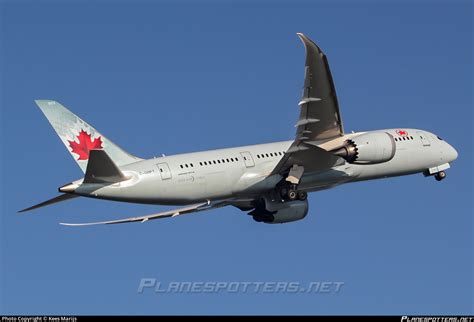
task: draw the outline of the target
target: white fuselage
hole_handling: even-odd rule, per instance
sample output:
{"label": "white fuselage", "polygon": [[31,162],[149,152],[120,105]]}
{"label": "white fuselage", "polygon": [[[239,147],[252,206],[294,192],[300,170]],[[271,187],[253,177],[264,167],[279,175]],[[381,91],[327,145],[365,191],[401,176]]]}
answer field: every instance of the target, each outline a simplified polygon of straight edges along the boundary
{"label": "white fuselage", "polygon": [[[84,196],[131,202],[170,205],[178,205],[232,198],[239,199],[251,199],[274,189],[276,184],[282,180],[281,175],[271,173],[290,146],[292,141],[279,142],[166,156],[140,161],[120,168],[131,179],[110,185],[88,184],[78,185],[74,193]],[[445,165],[457,158],[457,152],[447,143],[430,132],[413,129],[408,129],[412,138],[396,140],[396,155],[389,161],[377,164],[354,164],[343,162],[328,170],[316,172],[305,172],[301,180],[300,189],[310,192],[329,188],[343,183],[418,173],[426,171],[431,168]],[[319,144],[323,149],[330,150],[345,140],[363,133],[350,133],[339,138]],[[396,136],[396,130],[382,130]],[[72,184],[81,183],[81,179]]]}

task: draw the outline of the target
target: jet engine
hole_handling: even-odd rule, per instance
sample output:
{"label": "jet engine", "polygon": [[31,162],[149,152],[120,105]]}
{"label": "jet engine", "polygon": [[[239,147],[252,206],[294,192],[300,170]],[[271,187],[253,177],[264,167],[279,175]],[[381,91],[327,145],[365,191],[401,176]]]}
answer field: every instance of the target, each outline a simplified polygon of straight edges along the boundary
{"label": "jet engine", "polygon": [[394,157],[396,150],[395,142],[393,136],[385,132],[372,132],[370,133],[363,134],[344,141],[343,145],[331,151],[336,155],[344,158],[347,162],[357,164],[370,164],[383,163],[389,161]]}
{"label": "jet engine", "polygon": [[248,214],[253,216],[254,220],[258,222],[271,223],[283,223],[295,221],[303,219],[307,215],[308,209],[308,200],[301,201],[301,200],[283,202],[277,201],[263,200],[258,202],[256,208]]}

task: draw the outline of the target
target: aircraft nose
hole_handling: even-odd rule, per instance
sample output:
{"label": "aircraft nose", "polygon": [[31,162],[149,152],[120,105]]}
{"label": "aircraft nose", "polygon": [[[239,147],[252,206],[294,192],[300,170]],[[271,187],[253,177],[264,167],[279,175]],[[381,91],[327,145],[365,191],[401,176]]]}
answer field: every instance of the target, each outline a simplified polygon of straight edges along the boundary
{"label": "aircraft nose", "polygon": [[446,155],[447,153],[447,157],[449,160],[449,162],[451,162],[457,159],[458,155],[458,153],[455,148],[451,146],[451,145],[447,143],[447,150]]}

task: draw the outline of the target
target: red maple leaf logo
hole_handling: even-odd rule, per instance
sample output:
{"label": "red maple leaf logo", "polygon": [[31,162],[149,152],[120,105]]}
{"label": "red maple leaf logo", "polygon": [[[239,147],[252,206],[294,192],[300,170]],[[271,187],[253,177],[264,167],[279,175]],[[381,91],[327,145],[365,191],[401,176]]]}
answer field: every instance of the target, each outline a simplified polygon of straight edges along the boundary
{"label": "red maple leaf logo", "polygon": [[77,143],[74,141],[68,141],[69,145],[71,148],[73,153],[79,154],[79,158],[76,160],[88,160],[90,151],[96,149],[103,149],[101,137],[97,137],[93,142],[91,139],[91,135],[81,129],[81,132],[77,136],[79,143]]}
{"label": "red maple leaf logo", "polygon": [[407,136],[408,134],[408,132],[404,130],[397,130],[396,133],[401,136]]}

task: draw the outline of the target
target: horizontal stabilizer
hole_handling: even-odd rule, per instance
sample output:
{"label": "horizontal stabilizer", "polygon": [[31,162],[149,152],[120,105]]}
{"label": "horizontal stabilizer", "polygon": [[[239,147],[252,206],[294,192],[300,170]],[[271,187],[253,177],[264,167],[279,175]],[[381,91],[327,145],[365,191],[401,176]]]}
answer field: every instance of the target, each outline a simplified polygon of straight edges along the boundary
{"label": "horizontal stabilizer", "polygon": [[84,183],[114,183],[124,181],[128,179],[121,171],[104,150],[91,150],[85,174]]}
{"label": "horizontal stabilizer", "polygon": [[70,194],[63,194],[58,196],[38,204],[24,209],[17,212],[20,213],[25,212],[56,203],[72,199],[80,196],[76,195]]}

